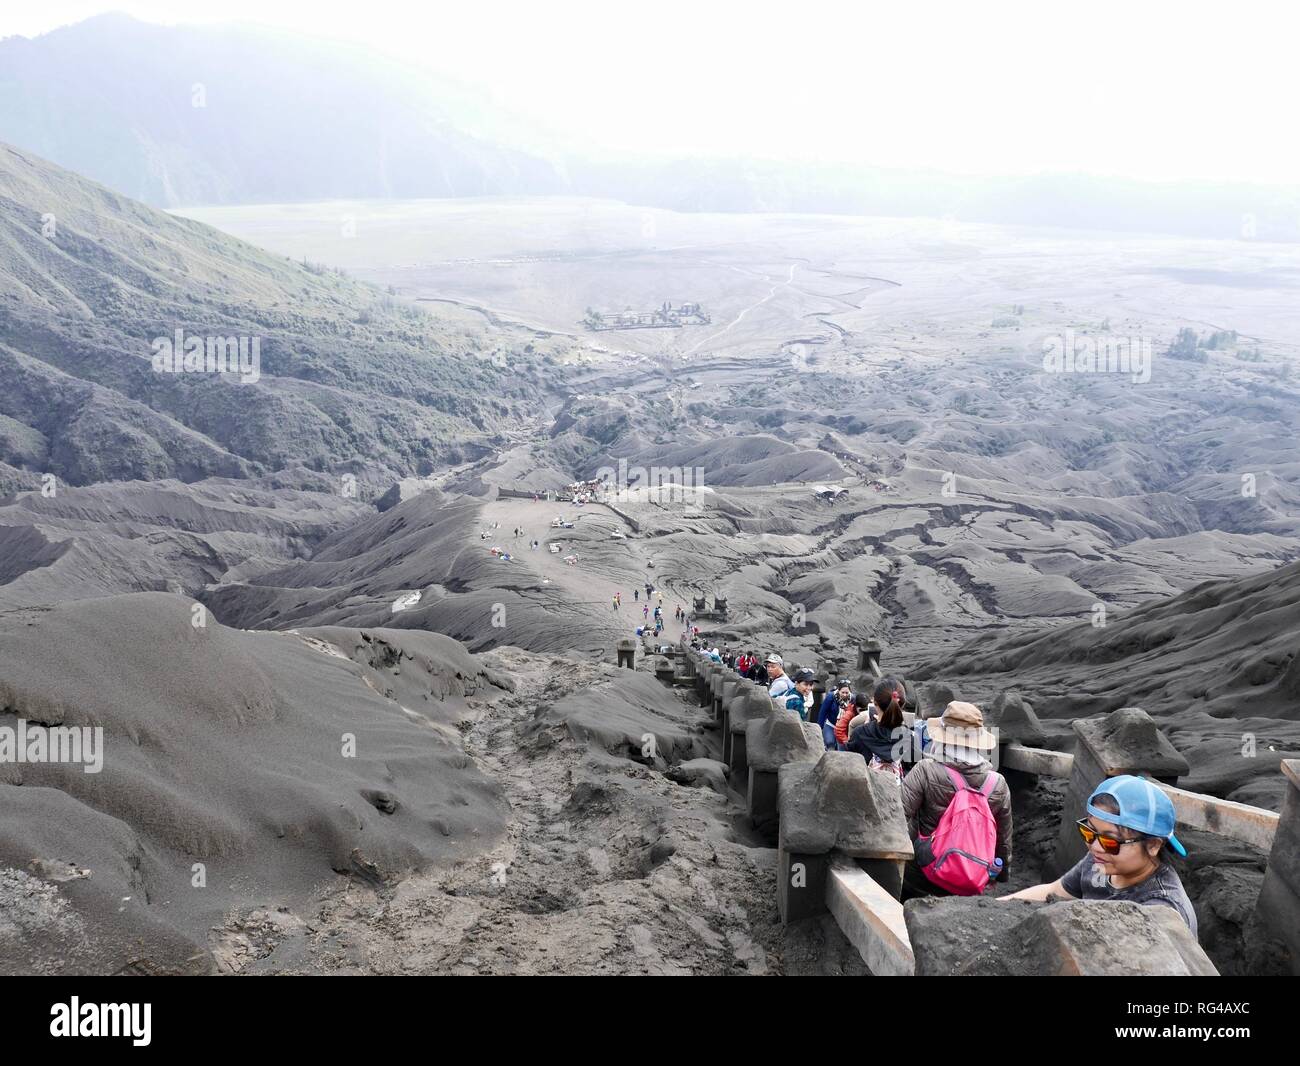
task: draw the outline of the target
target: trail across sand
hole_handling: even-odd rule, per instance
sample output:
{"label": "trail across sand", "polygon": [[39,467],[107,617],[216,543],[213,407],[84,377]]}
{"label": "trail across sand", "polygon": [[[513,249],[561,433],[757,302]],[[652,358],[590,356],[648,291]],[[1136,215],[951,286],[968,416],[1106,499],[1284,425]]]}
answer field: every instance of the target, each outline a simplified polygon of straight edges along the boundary
{"label": "trail across sand", "polygon": [[771,300],[781,288],[788,287],[792,284],[795,270],[798,264],[791,263],[787,277],[784,282],[779,282],[771,287],[767,295],[753,304],[742,309],[736,317],[717,333],[700,341],[690,350],[690,354],[694,354],[704,345],[712,342],[725,335],[741,322],[748,313]]}
{"label": "trail across sand", "polygon": [[[653,554],[622,518],[598,503],[576,507],[569,503],[506,497],[488,503],[482,508],[480,529],[499,524],[488,539],[479,541],[484,551],[497,544],[511,554],[511,561],[502,565],[519,567],[547,581],[566,602],[589,605],[593,619],[607,622],[612,638],[632,637],[635,627],[643,623],[644,586],[648,583],[663,593],[664,641],[676,640],[683,628],[670,617],[675,605],[687,606],[690,601],[666,578],[647,565]],[[552,528],[551,521],[557,516],[574,523],[574,529]],[[614,594],[621,593],[621,608],[613,608]],[[563,545],[557,554],[548,549],[553,541]],[[542,542],[536,551],[528,547],[533,538]],[[517,525],[525,531],[517,540],[512,533]],[[626,540],[612,537],[614,529],[624,532]],[[572,566],[564,561],[570,554],[579,556]],[[633,599],[635,589],[642,589],[642,599]]]}

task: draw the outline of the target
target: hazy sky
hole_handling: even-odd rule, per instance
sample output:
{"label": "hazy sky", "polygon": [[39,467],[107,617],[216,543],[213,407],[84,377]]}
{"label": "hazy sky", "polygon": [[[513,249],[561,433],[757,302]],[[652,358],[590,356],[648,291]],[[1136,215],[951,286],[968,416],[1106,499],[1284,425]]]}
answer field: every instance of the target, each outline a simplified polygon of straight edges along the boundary
{"label": "hazy sky", "polygon": [[1002,3],[748,2],[507,2],[460,0],[454,4],[380,0],[222,0],[218,3],[177,0],[46,0],[41,6],[8,4],[0,14],[0,35],[34,35],[106,10],[121,10],[155,23],[249,21],[359,40],[489,91],[502,106],[575,139],[618,150],[840,161],[984,174],[1072,171],[1160,179],[1207,178],[1300,184],[1300,83],[1296,29],[1277,4],[1179,2]]}

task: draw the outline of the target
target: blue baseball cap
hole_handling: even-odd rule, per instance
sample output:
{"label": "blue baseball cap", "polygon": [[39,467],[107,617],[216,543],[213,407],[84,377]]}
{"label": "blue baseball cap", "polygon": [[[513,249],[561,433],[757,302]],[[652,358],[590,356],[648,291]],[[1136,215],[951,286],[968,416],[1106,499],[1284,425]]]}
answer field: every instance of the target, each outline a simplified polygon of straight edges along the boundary
{"label": "blue baseball cap", "polygon": [[[1165,839],[1178,855],[1186,857],[1187,851],[1174,835],[1175,813],[1172,802],[1164,792],[1147,779],[1129,775],[1122,775],[1108,778],[1095,788],[1088,800],[1087,813],[1092,816],[1151,836]],[[1118,814],[1095,808],[1093,801],[1101,795],[1110,795],[1120,808]]]}

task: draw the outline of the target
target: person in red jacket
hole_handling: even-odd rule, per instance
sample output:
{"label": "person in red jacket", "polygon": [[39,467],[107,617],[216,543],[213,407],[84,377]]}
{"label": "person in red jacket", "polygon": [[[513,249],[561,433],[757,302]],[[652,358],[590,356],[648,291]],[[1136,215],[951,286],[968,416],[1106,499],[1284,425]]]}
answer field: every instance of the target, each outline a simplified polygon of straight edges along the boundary
{"label": "person in red jacket", "polygon": [[874,713],[874,705],[870,702],[870,698],[862,694],[855,693],[852,700],[841,708],[834,730],[835,738],[842,751],[848,742],[851,726],[870,720]]}

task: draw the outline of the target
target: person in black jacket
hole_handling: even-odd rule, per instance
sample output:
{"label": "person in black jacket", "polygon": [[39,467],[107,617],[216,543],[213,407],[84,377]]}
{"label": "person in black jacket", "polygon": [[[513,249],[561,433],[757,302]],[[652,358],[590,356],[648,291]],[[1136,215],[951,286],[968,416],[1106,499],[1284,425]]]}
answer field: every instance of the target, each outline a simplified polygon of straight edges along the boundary
{"label": "person in black jacket", "polygon": [[892,678],[883,678],[877,683],[872,700],[864,712],[850,722],[846,749],[862,755],[872,769],[887,770],[902,779],[899,742],[905,735],[903,713],[904,692],[902,683]]}

